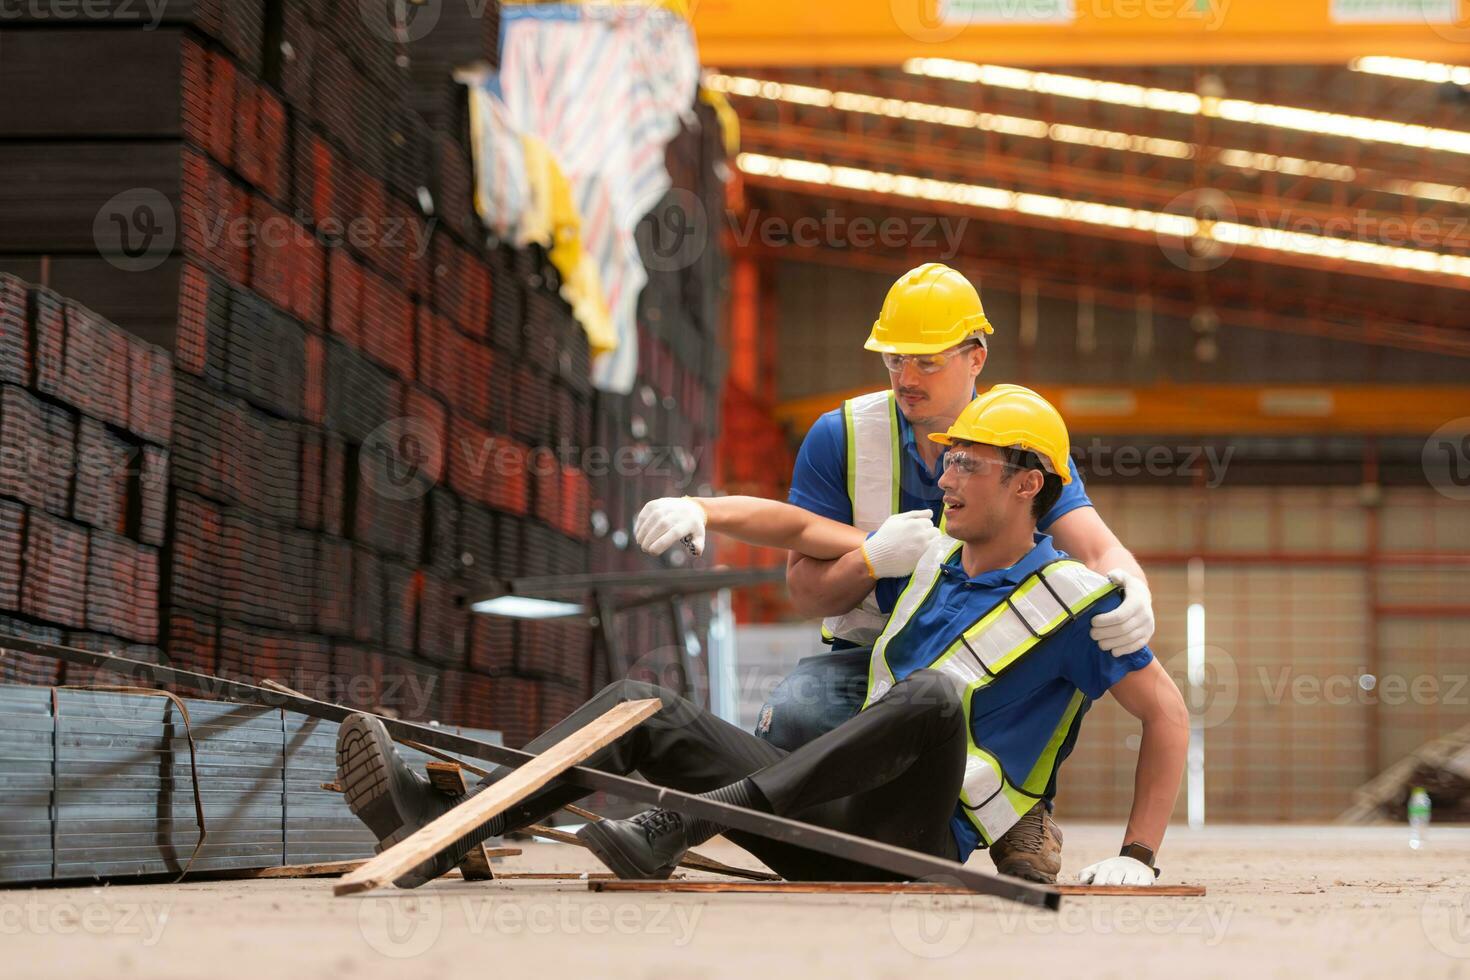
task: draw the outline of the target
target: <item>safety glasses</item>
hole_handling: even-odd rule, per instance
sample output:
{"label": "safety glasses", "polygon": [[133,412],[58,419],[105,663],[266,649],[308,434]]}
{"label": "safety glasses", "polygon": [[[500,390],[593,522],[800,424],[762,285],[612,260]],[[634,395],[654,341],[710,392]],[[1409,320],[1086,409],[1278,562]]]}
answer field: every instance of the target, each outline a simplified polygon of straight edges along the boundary
{"label": "safety glasses", "polygon": [[950,360],[969,349],[980,345],[974,342],[968,342],[938,353],[914,355],[883,353],[882,358],[886,368],[890,373],[897,374],[901,372],[906,364],[912,364],[921,374],[931,375],[941,370]]}
{"label": "safety glasses", "polygon": [[980,456],[965,450],[951,450],[944,455],[945,472],[953,471],[960,478],[967,479],[977,474],[986,474],[1005,469],[1021,469],[1013,463],[989,457]]}

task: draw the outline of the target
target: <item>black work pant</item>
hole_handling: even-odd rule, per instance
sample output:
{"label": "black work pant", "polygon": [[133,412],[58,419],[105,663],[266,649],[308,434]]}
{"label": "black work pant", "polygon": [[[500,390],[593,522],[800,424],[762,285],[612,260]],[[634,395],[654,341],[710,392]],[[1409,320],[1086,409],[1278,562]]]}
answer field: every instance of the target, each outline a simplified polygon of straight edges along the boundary
{"label": "black work pant", "polygon": [[[836,728],[789,753],[722,720],[665,688],[626,680],[611,684],[563,721],[527,744],[526,751],[541,752],[621,702],[651,698],[662,701],[661,709],[638,726],[590,756],[582,765],[625,775],[636,771],[652,783],[687,792],[706,792],[750,777],[775,814],[949,859],[958,857],[949,823],[961,789],[967,746],[964,711],[952,684],[936,671],[920,670],[894,686],[885,697]],[[789,880],[880,880],[893,877],[890,873],[733,829],[725,835]],[[555,781],[507,811],[508,830],[527,825],[588,794],[586,789]],[[511,770],[501,767],[481,782],[493,782]]]}

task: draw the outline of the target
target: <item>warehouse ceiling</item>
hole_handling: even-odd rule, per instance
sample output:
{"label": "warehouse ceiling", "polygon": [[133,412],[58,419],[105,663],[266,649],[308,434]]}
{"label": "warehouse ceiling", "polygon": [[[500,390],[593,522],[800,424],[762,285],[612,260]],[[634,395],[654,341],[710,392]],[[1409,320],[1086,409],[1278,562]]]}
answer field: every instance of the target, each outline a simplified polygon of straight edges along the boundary
{"label": "warehouse ceiling", "polygon": [[[893,68],[714,68],[705,83],[728,95],[741,121],[740,200],[729,222],[735,252],[813,264],[842,264],[896,273],[948,249],[965,271],[1033,293],[1068,295],[1090,307],[1136,310],[1141,300],[1162,315],[1215,317],[1222,323],[1460,357],[1470,354],[1470,87],[1448,66],[1367,57],[1349,66],[1264,66],[1030,69],[919,58]],[[831,212],[845,223],[819,231],[812,247],[771,238],[751,215],[789,229],[797,219]],[[902,219],[903,233],[867,243],[851,232],[858,217]],[[922,217],[948,219],[924,237]]]}

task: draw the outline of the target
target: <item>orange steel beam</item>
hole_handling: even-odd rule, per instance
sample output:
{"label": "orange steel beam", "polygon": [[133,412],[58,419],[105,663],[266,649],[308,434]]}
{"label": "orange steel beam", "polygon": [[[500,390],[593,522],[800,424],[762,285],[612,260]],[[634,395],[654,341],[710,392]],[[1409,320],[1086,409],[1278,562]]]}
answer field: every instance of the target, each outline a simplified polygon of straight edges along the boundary
{"label": "orange steel beam", "polygon": [[1470,33],[1470,13],[1462,2],[1457,23],[1343,24],[1333,22],[1329,3],[1298,0],[1096,0],[1077,1],[1073,18],[1026,24],[1022,18],[1049,5],[1008,0],[953,4],[956,10],[989,9],[1001,15],[987,20],[966,14],[946,22],[939,17],[939,0],[846,0],[839,6],[783,0],[698,0],[690,5],[702,59],[708,64],[795,65],[892,65],[911,57],[941,57],[1015,64],[1059,65],[1228,64],[1295,64],[1342,63],[1361,54],[1381,54],[1454,62],[1462,61],[1464,40]]}
{"label": "orange steel beam", "polygon": [[729,378],[731,383],[749,393],[758,394],[760,390],[760,309],[761,305],[759,259],[749,255],[738,255],[733,258],[731,273],[730,341],[728,347],[730,359]]}
{"label": "orange steel beam", "polygon": [[[1287,434],[1422,435],[1438,429],[1448,419],[1470,416],[1470,386],[1404,386],[1382,385],[1281,386],[1219,384],[1160,384],[1143,387],[1111,386],[1065,386],[1040,383],[1031,385],[1060,409],[1074,433],[1105,433],[1111,435],[1146,435],[1233,436]],[[772,410],[775,418],[804,433],[819,416],[869,388],[856,388],[801,398],[779,404]]]}
{"label": "orange steel beam", "polygon": [[[1350,342],[1470,358],[1470,331],[1429,324],[1397,321],[1378,316],[1352,321],[1310,319],[1273,313],[1256,305],[1240,307],[1221,302],[1218,295],[1212,305],[1224,323],[1308,336],[1326,337]],[[901,252],[889,254],[820,248],[786,248],[752,244],[737,249],[773,256],[782,260],[860,268],[897,275],[933,257]],[[1042,277],[1040,266],[965,254],[949,261],[986,280],[999,279],[1019,286],[1022,281],[1041,294],[1075,300],[1078,286],[1077,282],[1051,282]],[[1094,302],[1111,308],[1135,312],[1141,288],[1113,282],[1112,287],[1092,285]],[[1186,320],[1198,311],[1200,303],[1152,294],[1153,312]]]}

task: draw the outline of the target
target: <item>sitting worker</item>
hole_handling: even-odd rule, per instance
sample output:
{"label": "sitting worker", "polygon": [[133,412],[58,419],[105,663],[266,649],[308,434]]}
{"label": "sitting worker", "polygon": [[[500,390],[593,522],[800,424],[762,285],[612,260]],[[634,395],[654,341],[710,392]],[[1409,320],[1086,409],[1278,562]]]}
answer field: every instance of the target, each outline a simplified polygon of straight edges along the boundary
{"label": "sitting worker", "polygon": [[[789,502],[813,513],[868,531],[877,530],[892,514],[924,510],[935,525],[941,521],[943,493],[937,482],[944,467],[945,447],[927,437],[945,432],[976,394],[976,384],[986,365],[994,331],[975,286],[959,271],[939,263],[926,263],[902,275],[891,287],[863,345],[882,359],[889,386],[852,398],[818,418],[804,438],[791,478]],[[798,548],[789,551],[786,578],[793,607],[809,617],[825,616],[821,637],[831,650],[802,658],[783,682],[775,688],[757,718],[756,734],[790,751],[851,717],[864,702],[872,646],[887,619],[876,603],[871,569],[854,552],[822,557]],[[1092,635],[1104,649],[1120,657],[1146,647],[1155,628],[1150,594],[1143,570],[1094,508],[1075,466],[1069,465],[1070,480],[1037,524],[1065,552],[1124,587],[1123,603],[1094,619]],[[1039,881],[1053,880],[1060,863],[1061,833],[1047,813],[1039,809],[1019,822],[1013,834],[989,851],[1001,872]],[[650,501],[644,516],[684,536],[702,537],[705,514],[684,497]]]}
{"label": "sitting worker", "polygon": [[[1037,804],[1054,795],[1057,771],[1075,741],[1089,703],[1109,691],[1143,724],[1133,803],[1120,855],[1085,868],[1080,879],[1101,884],[1152,884],[1154,863],[1179,787],[1187,741],[1187,716],[1180,693],[1148,650],[1114,658],[1089,636],[1093,617],[1120,604],[1116,585],[1058,552],[1035,525],[1067,480],[1067,431],[1056,409],[1028,389],[1004,385],[976,399],[939,439],[952,447],[943,479],[948,534],[933,539],[908,577],[883,577],[878,600],[890,617],[873,650],[865,705],[853,718],[790,753],[713,716],[666,689],[630,681],[616,682],[526,748],[543,751],[621,701],[657,697],[663,707],[638,727],[591,755],[585,765],[625,774],[636,771],[655,783],[962,862],[976,849],[997,841]],[[453,805],[401,760],[377,719],[356,714],[343,723],[338,742],[338,776],[352,808],[386,845],[401,839]],[[578,835],[617,875],[665,878],[687,848],[727,829],[671,811],[649,810],[630,819],[589,824]],[[729,532],[758,510],[782,517],[742,531],[766,543],[828,551],[856,532],[786,504],[710,501],[710,527]],[[483,838],[522,827],[585,795],[581,788],[554,781],[398,880],[412,887],[449,870]],[[733,829],[726,835],[790,880],[857,880],[890,877],[881,871]],[[884,563],[881,531],[850,549]],[[482,781],[476,792],[510,772],[503,766]]]}

